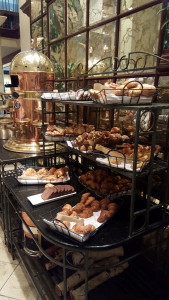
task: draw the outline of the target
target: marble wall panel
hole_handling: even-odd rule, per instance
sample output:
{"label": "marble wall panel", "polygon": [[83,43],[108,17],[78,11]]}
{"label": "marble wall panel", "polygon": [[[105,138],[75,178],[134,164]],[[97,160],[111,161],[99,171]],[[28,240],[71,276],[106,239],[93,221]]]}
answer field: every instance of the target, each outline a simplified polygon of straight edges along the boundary
{"label": "marble wall panel", "polygon": [[31,1],[31,19],[33,20],[40,16],[41,14],[41,0],[33,0],[35,1]]}
{"label": "marble wall panel", "polygon": [[68,34],[78,31],[86,26],[86,0],[75,0],[77,1],[68,0],[67,9],[67,24],[68,28],[67,29]]}

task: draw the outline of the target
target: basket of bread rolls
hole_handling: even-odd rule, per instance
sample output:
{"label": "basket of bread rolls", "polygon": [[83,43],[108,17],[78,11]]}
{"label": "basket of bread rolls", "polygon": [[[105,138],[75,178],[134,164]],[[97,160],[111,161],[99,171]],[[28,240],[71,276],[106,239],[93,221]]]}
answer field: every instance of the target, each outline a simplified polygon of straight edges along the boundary
{"label": "basket of bread rolls", "polygon": [[49,141],[68,141],[73,139],[77,136],[86,132],[88,133],[95,129],[94,125],[82,124],[73,124],[70,126],[63,127],[54,125],[48,125],[47,129],[45,133],[45,139]]}
{"label": "basket of bread rolls", "polygon": [[88,172],[79,176],[79,180],[82,185],[87,188],[94,193],[99,196],[109,196],[110,199],[115,199],[124,195],[130,192],[131,186],[131,180],[130,180],[119,175],[113,174],[109,174],[106,170],[98,169],[96,170],[88,171]]}
{"label": "basket of bread rolls", "polygon": [[[114,167],[122,169],[129,171],[133,171],[134,151],[134,144],[124,143],[120,145],[116,145],[115,149],[111,149],[107,147],[97,144],[95,148],[102,153],[106,154],[105,155],[104,157],[97,157],[96,160],[97,161],[110,167]],[[137,172],[141,172],[145,166],[147,166],[150,160],[151,152],[151,146],[147,145],[138,144],[137,158],[136,165],[136,170]],[[154,157],[156,157],[159,153],[161,149],[160,145],[155,145],[154,152]]]}
{"label": "basket of bread rolls", "polygon": [[64,235],[67,235],[69,238],[74,239],[80,242],[84,242],[88,240],[92,236],[111,218],[117,213],[121,205],[120,201],[112,202],[107,197],[101,198],[95,197],[92,193],[87,190],[82,191],[76,198],[77,199],[70,200],[65,204],[50,212],[46,214],[43,217],[44,222],[49,225],[52,229],[57,231]]}
{"label": "basket of bread rolls", "polygon": [[121,105],[130,104],[136,105],[139,104],[148,104],[152,103],[155,98],[157,94],[157,90],[155,86],[149,84],[143,83],[133,78],[131,78],[119,84],[108,81],[103,85],[101,84],[94,85],[94,89],[90,89],[91,96],[94,102],[105,104],[123,104]]}
{"label": "basket of bread rolls", "polygon": [[83,152],[93,152],[95,149],[96,144],[99,144],[105,146],[111,145],[112,146],[118,143],[128,142],[129,141],[129,137],[121,134],[121,131],[119,127],[114,127],[109,130],[110,131],[100,130],[94,130],[90,132],[85,132],[82,134],[77,136],[74,141],[71,142],[71,146],[74,148]]}

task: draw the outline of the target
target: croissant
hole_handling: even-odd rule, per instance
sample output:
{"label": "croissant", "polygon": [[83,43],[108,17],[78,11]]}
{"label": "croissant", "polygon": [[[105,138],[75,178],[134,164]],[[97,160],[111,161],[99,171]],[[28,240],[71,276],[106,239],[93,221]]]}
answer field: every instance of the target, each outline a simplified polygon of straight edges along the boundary
{"label": "croissant", "polygon": [[[85,203],[88,198],[90,195],[90,193],[86,193],[82,194],[80,202],[83,203]],[[84,176],[86,175],[83,175],[80,177]],[[81,178],[81,180],[82,180],[82,179]]]}
{"label": "croissant", "polygon": [[77,203],[77,204],[73,209],[73,211],[77,212],[78,214],[82,212],[85,207],[83,203]]}
{"label": "croissant", "polygon": [[84,225],[79,222],[80,223],[75,224],[72,228],[71,230],[76,233],[81,234],[88,234],[94,230],[95,230],[95,226],[90,224],[86,225]]}
{"label": "croissant", "polygon": [[92,216],[93,214],[93,210],[92,212],[91,208],[84,208],[82,212],[78,214],[79,217],[84,218],[88,218]]}
{"label": "croissant", "polygon": [[108,219],[110,218],[111,214],[108,210],[102,210],[98,219],[96,220],[100,223],[103,223],[104,222]]}
{"label": "croissant", "polygon": [[103,210],[107,209],[108,205],[110,202],[110,200],[105,198],[106,199],[102,199],[100,202],[100,206],[101,210]]}

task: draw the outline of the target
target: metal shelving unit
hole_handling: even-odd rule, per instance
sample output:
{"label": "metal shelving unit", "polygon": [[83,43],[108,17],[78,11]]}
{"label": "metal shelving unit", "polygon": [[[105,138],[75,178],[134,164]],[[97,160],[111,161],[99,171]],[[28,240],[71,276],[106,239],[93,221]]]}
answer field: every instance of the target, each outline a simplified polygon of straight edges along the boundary
{"label": "metal shelving unit", "polygon": [[[107,105],[100,103],[96,103],[89,101],[61,101],[61,99],[52,99],[46,100],[42,99],[42,123],[44,149],[43,158],[43,165],[49,167],[53,165],[57,166],[59,153],[55,149],[51,156],[45,152],[45,115],[51,113],[54,125],[57,120],[56,104],[61,103],[65,106],[65,110],[62,114],[65,125],[67,125],[69,113],[72,113],[72,107],[69,111],[69,105],[75,106],[76,120],[79,121],[79,105],[84,107],[83,121],[89,123],[87,113],[89,108],[92,108],[96,114],[96,129],[98,125],[100,109],[129,111],[134,109],[136,117],[135,117],[134,146],[133,168],[132,172],[115,167],[103,165],[96,161],[97,153],[85,153],[61,143],[66,149],[63,155],[71,171],[71,183],[77,191],[77,195],[69,198],[69,202],[75,203],[80,200],[80,193],[84,188],[79,182],[77,176],[90,169],[105,168],[111,173],[119,174],[124,177],[129,178],[132,182],[131,195],[126,195],[120,198],[123,204],[117,215],[112,218],[85,243],[81,244],[65,235],[57,233],[49,229],[43,221],[43,215],[58,209],[62,205],[67,203],[67,199],[56,201],[58,202],[47,203],[43,206],[39,207],[34,207],[27,201],[27,197],[31,194],[37,194],[42,192],[43,187],[39,186],[20,186],[15,177],[11,177],[9,173],[3,176],[3,187],[4,197],[3,202],[5,211],[6,227],[6,239],[8,248],[12,255],[14,255],[14,247],[16,248],[29,271],[26,257],[19,248],[19,241],[14,239],[15,233],[12,226],[12,216],[15,215],[26,227],[42,256],[56,264],[57,269],[61,270],[64,286],[63,299],[69,299],[67,292],[67,276],[70,271],[82,270],[85,272],[84,279],[84,299],[103,299],[106,294],[108,298],[111,291],[116,290],[114,298],[130,299],[151,300],[158,295],[164,297],[168,292],[166,286],[161,285],[155,290],[156,285],[155,276],[151,282],[151,286],[146,285],[149,278],[145,272],[145,266],[137,264],[138,272],[136,272],[136,268],[132,261],[149,251],[153,249],[156,259],[155,261],[156,271],[159,271],[158,256],[160,249],[160,244],[163,238],[162,232],[164,227],[168,227],[169,221],[168,201],[169,189],[169,161],[168,157],[169,147],[168,143],[169,137],[169,117],[165,128],[158,129],[159,114],[169,109],[169,104],[165,103],[144,105]],[[110,264],[98,269],[98,271],[111,269],[109,267],[115,267],[129,261],[132,263],[130,268],[116,278],[111,279],[106,283],[88,293],[88,272],[95,268],[88,264],[88,257],[90,252],[94,251],[109,250],[121,246],[126,249],[131,246],[134,250],[123,258],[119,263]],[[56,245],[62,248],[63,252],[62,262],[55,259],[46,253],[43,247],[37,240],[32,231],[24,221],[21,215],[22,209],[28,215],[45,240],[49,243]],[[140,141],[140,137],[148,137],[148,144],[151,148],[150,161],[140,173],[136,172],[138,147]],[[70,251],[79,251],[83,253],[84,257],[84,264],[80,266],[74,266],[67,259],[67,253]],[[155,244],[143,249],[139,248],[135,249],[134,245],[138,242],[138,246],[145,235],[152,232],[156,233]],[[151,128],[142,131],[141,122],[141,117],[144,112],[149,112],[153,117],[151,121]],[[165,141],[162,146],[161,151],[161,157],[154,157],[154,152],[157,141],[157,135],[165,135]],[[159,203],[157,204],[151,202],[152,195],[159,195]],[[47,106],[48,101],[53,102],[53,111],[48,113]],[[41,279],[36,282],[34,277],[33,282],[38,285],[38,292],[43,285]],[[84,74],[83,83],[90,79],[89,74]],[[159,176],[163,174],[162,182],[159,183],[155,176]],[[45,294],[39,292],[41,299],[48,299]],[[45,279],[52,282],[50,274]],[[150,269],[154,272],[155,270],[152,264]],[[168,254],[169,245],[166,250],[166,257]],[[163,186],[164,193],[161,193],[161,186]],[[21,232],[23,230],[19,227],[17,231]],[[56,294],[53,299],[59,299]],[[54,141],[55,146],[60,142]],[[31,278],[35,275],[30,272]]]}
{"label": "metal shelving unit", "polygon": [[[145,219],[145,223],[142,229],[143,233],[146,228],[152,227],[149,223],[150,214],[152,210],[160,209],[163,211],[163,215],[162,219],[165,219],[167,214],[168,198],[168,187],[167,183],[169,179],[168,143],[169,131],[169,120],[166,124],[166,128],[158,130],[158,118],[161,111],[163,108],[163,111],[169,109],[169,105],[165,103],[166,104],[159,104],[155,103],[150,105],[139,105],[135,106],[129,105],[119,105],[118,108],[120,110],[134,110],[136,114],[134,142],[133,172],[131,172],[124,169],[117,168],[111,165],[107,166],[97,162],[96,159],[99,155],[99,152],[85,153],[73,147],[72,148],[63,143],[60,144],[66,147],[67,151],[73,154],[74,153],[77,155],[76,158],[80,155],[82,163],[95,168],[101,167],[104,168],[109,168],[111,172],[120,174],[127,178],[131,178],[132,182],[131,198],[130,209],[129,234],[131,238],[135,233],[133,229],[134,227],[135,219],[141,217]],[[149,144],[151,147],[151,151],[150,160],[147,166],[145,166],[141,172],[137,172],[136,168],[137,164],[137,154],[139,141],[141,136],[148,136]],[[163,172],[165,175],[163,179],[166,184],[166,189],[165,193],[157,206],[151,205],[151,197],[153,193],[152,179],[154,175],[160,173],[158,172]],[[137,182],[139,177],[143,178],[147,177],[147,191],[144,187],[144,195],[146,195],[147,202],[145,210],[135,210],[135,206],[136,192],[139,188]],[[165,143],[162,147],[163,159],[158,158],[154,157],[154,151],[158,133],[166,135],[166,139]],[[141,121],[141,117],[144,112],[151,112],[153,115],[153,121],[150,128],[143,131],[140,125]],[[42,100],[42,112],[47,114],[46,107],[47,100]],[[90,107],[96,108],[99,106],[103,107],[102,104],[90,103]],[[117,107],[112,105],[108,105],[109,109],[114,109]],[[84,102],[86,101],[81,101],[80,104],[85,106],[89,104]],[[79,105],[78,101],[72,101],[73,103]],[[59,99],[51,100],[57,103]],[[55,114],[55,121],[57,116],[55,111],[52,112]],[[71,101],[65,103],[63,100],[63,104],[67,104]],[[105,106],[107,110],[107,105],[103,105]],[[101,158],[103,156],[100,154]],[[44,142],[45,144],[45,137]]]}

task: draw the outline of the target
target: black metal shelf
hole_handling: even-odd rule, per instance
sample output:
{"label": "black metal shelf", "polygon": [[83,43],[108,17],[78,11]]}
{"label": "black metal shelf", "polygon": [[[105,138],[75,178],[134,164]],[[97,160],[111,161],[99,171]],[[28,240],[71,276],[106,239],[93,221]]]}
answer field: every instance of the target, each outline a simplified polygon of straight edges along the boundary
{"label": "black metal shelf", "polygon": [[[134,258],[130,258],[132,259],[129,264],[129,267],[121,274],[117,276],[110,279],[98,287],[88,293],[88,299],[101,300],[105,299],[105,298],[109,299],[111,292],[115,299],[128,300],[134,299],[145,300],[168,299],[168,289],[167,280],[164,276],[160,271],[155,269],[151,262],[141,256]],[[56,271],[52,272],[55,274],[55,281],[51,278],[50,274],[43,266],[43,262],[41,258],[33,258],[27,255],[19,244],[15,240],[14,244],[18,254],[24,265],[39,295],[41,299],[46,300],[61,299],[55,291],[55,286],[56,282],[60,282],[62,274],[58,275]],[[56,277],[58,276],[58,280]]]}
{"label": "black metal shelf", "polygon": [[[135,218],[134,227],[135,232],[133,236],[129,236],[129,220],[130,202],[131,200],[129,196],[125,196],[123,199],[123,205],[118,213],[111,219],[90,239],[84,244],[79,243],[74,240],[73,241],[67,237],[53,231],[43,222],[43,217],[47,212],[52,211],[63,205],[72,201],[80,200],[78,194],[72,197],[61,200],[59,200],[36,207],[32,206],[27,199],[28,196],[40,193],[42,192],[43,188],[42,186],[31,186],[20,185],[14,177],[8,177],[4,179],[4,185],[8,192],[12,194],[17,203],[21,208],[22,210],[26,212],[41,233],[48,241],[52,243],[68,249],[76,249],[84,251],[89,250],[104,250],[117,247],[130,241],[136,237],[152,231],[156,229],[164,226],[169,223],[169,215],[165,213],[165,219],[164,217],[163,210],[158,208],[150,210],[150,222],[149,226],[144,227],[144,214],[142,215],[143,219],[138,216],[138,220]],[[146,208],[146,201],[141,197],[137,197],[135,209],[140,210]],[[13,203],[11,196],[8,200]],[[74,182],[74,186],[77,186],[77,182]],[[80,191],[80,185],[79,188]],[[78,186],[77,189],[78,192]]]}
{"label": "black metal shelf", "polygon": [[41,98],[43,103],[44,102],[61,103],[61,104],[66,105],[74,105],[91,107],[100,108],[106,108],[107,110],[111,109],[126,110],[156,110],[160,108],[161,109],[165,109],[169,108],[169,104],[167,103],[157,103],[147,104],[131,105],[109,104],[96,103],[90,100],[91,101],[85,100],[87,101],[72,100],[68,101],[59,99],[45,99]]}
{"label": "black metal shelf", "polygon": [[[99,152],[95,153],[96,152],[91,153],[93,152],[86,153],[74,148],[70,147],[64,142],[56,142],[58,143],[67,149],[68,152],[73,154],[74,153],[83,157],[91,161],[97,165],[98,167],[107,168],[111,170],[112,172],[120,174],[127,178],[132,179],[133,178],[133,174],[132,171],[125,170],[125,167],[124,169],[108,165],[103,164],[99,162],[96,160],[99,156]],[[153,173],[164,171],[166,170],[168,166],[167,162],[161,159],[156,158],[153,163]],[[136,175],[137,179],[139,177],[146,177],[149,173],[149,164],[146,166],[145,166],[141,172],[137,172]],[[100,156],[103,157],[101,153],[100,152]],[[104,157],[106,158],[106,154]]]}
{"label": "black metal shelf", "polygon": [[157,275],[157,271],[151,263],[144,259],[139,258],[130,263],[129,268],[127,269],[121,274],[109,280],[94,290],[89,293],[89,300],[97,300],[110,299],[110,294],[114,299],[123,300],[155,300],[159,299],[164,300],[168,300],[168,285],[166,279],[163,274]]}
{"label": "black metal shelf", "polygon": [[43,266],[43,262],[41,258],[35,258],[30,256],[25,253],[22,247],[23,246],[18,243],[17,239],[13,239],[14,246],[19,256],[19,257],[23,263],[32,281],[34,286],[38,293],[41,298],[41,299],[46,300],[60,299],[61,298],[57,296],[55,292],[54,283],[51,279],[50,281],[50,275]]}

